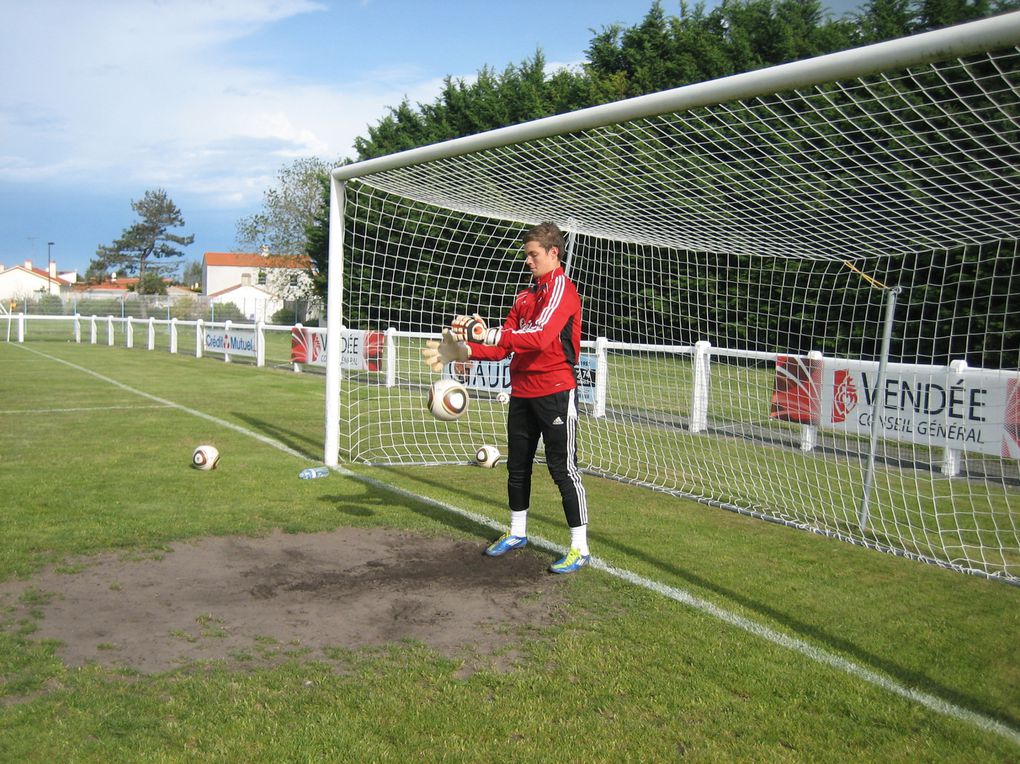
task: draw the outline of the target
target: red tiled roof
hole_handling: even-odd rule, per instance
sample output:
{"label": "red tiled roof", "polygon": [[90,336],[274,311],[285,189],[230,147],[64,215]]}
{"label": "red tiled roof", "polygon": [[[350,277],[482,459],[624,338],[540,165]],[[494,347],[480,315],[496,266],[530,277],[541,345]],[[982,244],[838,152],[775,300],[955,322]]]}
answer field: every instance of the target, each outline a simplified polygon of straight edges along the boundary
{"label": "red tiled roof", "polygon": [[[110,280],[98,283],[85,283],[79,282],[72,287],[77,291],[127,291],[131,288],[137,286],[139,279],[138,277],[119,277],[115,280]],[[166,278],[162,278],[163,282],[169,287],[172,283],[172,279]]]}
{"label": "red tiled roof", "polygon": [[246,286],[238,284],[207,295],[209,298],[221,296],[230,292],[244,288],[258,291],[270,297],[273,297],[272,293],[260,287],[252,285],[250,286]]}
{"label": "red tiled roof", "polygon": [[135,286],[139,280],[137,277],[125,277],[118,278],[114,281],[106,281],[99,283],[80,283],[75,286],[76,291],[128,291],[129,287]]}
{"label": "red tiled roof", "polygon": [[310,265],[310,258],[304,255],[280,255],[274,254],[264,255],[256,253],[238,253],[206,252],[203,259],[206,266],[235,267],[260,267],[298,269],[307,269]]}
{"label": "red tiled roof", "polygon": [[[60,285],[70,285],[73,283],[59,277],[51,277],[47,271],[43,269],[33,267],[31,268],[27,268],[23,265],[16,265],[7,269],[7,271],[20,270],[33,274],[48,281],[56,283]],[[0,270],[3,270],[1,266]]]}

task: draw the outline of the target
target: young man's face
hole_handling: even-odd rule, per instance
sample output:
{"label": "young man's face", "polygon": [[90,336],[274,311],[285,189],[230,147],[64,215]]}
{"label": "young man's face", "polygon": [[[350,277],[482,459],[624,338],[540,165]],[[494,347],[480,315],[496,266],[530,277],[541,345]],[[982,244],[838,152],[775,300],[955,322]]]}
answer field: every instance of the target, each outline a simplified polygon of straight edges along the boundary
{"label": "young man's face", "polygon": [[559,251],[558,247],[546,249],[535,241],[528,241],[524,247],[526,265],[530,270],[534,278],[539,278],[555,270],[559,265]]}

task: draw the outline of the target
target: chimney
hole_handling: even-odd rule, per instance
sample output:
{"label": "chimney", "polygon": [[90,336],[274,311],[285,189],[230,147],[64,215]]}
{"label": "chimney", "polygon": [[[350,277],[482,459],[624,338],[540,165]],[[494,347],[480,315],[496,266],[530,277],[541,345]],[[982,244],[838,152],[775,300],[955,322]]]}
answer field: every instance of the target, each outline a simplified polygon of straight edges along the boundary
{"label": "chimney", "polygon": [[51,261],[49,263],[49,275],[51,279],[57,279],[57,266],[55,262]]}
{"label": "chimney", "polygon": [[29,259],[24,261],[24,267],[28,270],[32,270],[32,261]]}

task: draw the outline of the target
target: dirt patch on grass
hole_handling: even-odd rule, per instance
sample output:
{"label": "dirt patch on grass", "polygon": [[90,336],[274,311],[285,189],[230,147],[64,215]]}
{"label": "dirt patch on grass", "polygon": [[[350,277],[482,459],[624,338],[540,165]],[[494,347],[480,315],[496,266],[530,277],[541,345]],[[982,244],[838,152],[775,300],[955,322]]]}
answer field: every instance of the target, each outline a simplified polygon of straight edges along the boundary
{"label": "dirt patch on grass", "polygon": [[145,673],[165,671],[196,661],[221,660],[241,668],[296,655],[325,660],[339,648],[357,649],[413,639],[451,657],[463,656],[468,674],[478,660],[507,662],[525,632],[555,622],[562,607],[561,579],[546,572],[550,556],[523,549],[493,560],[482,555],[480,544],[384,530],[344,529],[333,532],[295,535],[276,532],[266,538],[220,537],[176,544],[158,559],[126,560],[121,555],[107,554],[73,561],[70,573],[47,570],[29,580],[0,584],[0,599],[9,625],[26,616],[38,620],[32,639],[59,640],[58,655],[70,666],[94,663],[132,668]]}

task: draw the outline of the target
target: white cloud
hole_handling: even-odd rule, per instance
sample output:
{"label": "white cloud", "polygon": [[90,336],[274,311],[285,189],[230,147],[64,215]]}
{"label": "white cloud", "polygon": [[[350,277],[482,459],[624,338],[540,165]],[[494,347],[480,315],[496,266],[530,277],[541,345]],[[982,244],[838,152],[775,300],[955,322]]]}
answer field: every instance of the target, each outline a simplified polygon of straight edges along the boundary
{"label": "white cloud", "polygon": [[279,21],[324,10],[323,5],[307,0],[185,0],[170,2],[45,2],[31,3],[8,3],[0,13],[0,181],[82,180],[100,187],[150,187],[158,184],[185,193],[203,195],[218,206],[243,206],[258,202],[279,167],[295,157],[313,155],[329,160],[350,154],[353,140],[406,95],[413,101],[432,101],[441,82],[415,80],[413,71],[380,70],[367,81],[337,85],[304,81],[239,61],[229,55],[229,44]]}

